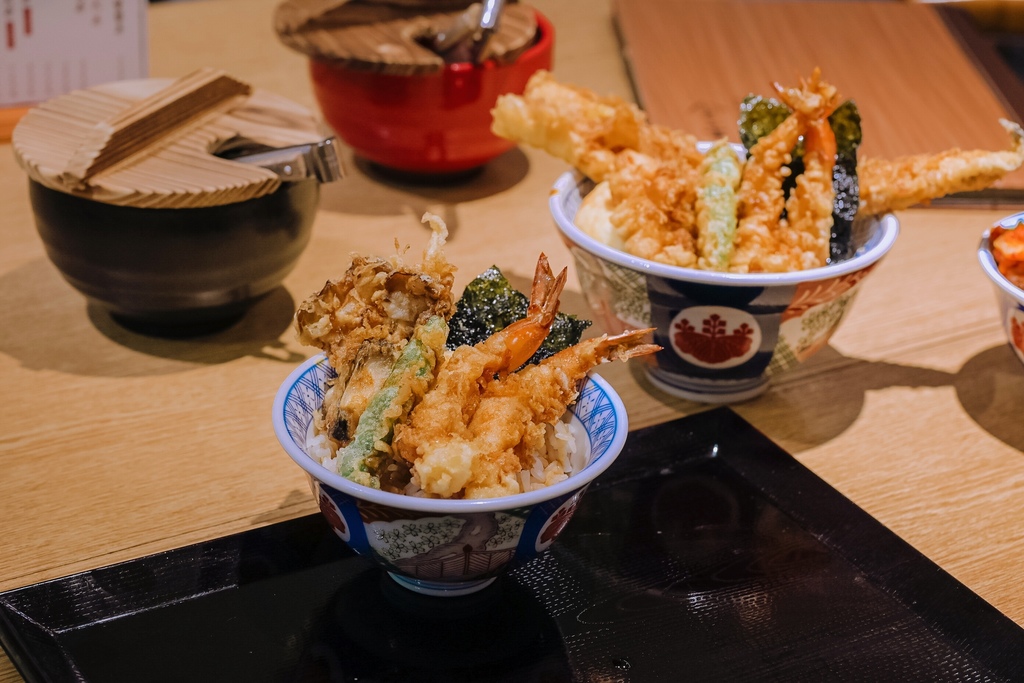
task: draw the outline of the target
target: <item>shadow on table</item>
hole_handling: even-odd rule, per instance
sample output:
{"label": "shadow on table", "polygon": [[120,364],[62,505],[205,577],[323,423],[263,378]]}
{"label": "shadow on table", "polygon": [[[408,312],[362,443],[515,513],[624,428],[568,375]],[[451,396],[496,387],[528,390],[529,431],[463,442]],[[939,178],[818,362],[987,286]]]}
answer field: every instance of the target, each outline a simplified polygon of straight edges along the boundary
{"label": "shadow on table", "polygon": [[[117,377],[124,376],[155,376],[188,370],[198,365],[214,365],[249,356],[297,364],[307,357],[289,349],[281,340],[291,338],[290,328],[296,303],[286,288],[279,287],[255,304],[238,322],[216,333],[178,339],[149,336],[127,329],[115,321],[99,306],[88,304],[85,298],[64,281],[48,261],[40,257],[0,277],[0,291],[4,291],[4,304],[0,309],[0,354],[11,356],[29,369],[44,369],[78,375]],[[581,294],[568,291],[563,297],[562,310],[586,317],[590,312]],[[510,274],[511,284],[521,291],[530,291],[529,279]],[[112,351],[109,342],[114,342],[122,352]]]}
{"label": "shadow on table", "polygon": [[984,429],[1005,443],[1024,452],[1024,374],[1019,361],[1008,344],[1003,344],[981,352],[968,360],[953,379],[958,398],[968,415]]}
{"label": "shadow on table", "polygon": [[251,356],[291,363],[301,362],[306,356],[287,350],[279,339],[291,326],[296,304],[286,288],[279,286],[258,301],[236,322],[221,330],[208,334],[178,338],[145,335],[131,330],[119,324],[101,307],[92,304],[88,305],[88,315],[96,329],[109,339],[122,346],[153,356],[207,365],[223,363],[240,357]]}
{"label": "shadow on table", "polygon": [[[826,347],[790,376],[778,381],[762,396],[749,402],[733,404],[732,409],[756,425],[765,421],[757,416],[769,414],[779,416],[764,433],[792,453],[830,441],[845,432],[861,414],[867,392],[896,387],[953,387],[965,413],[984,430],[1013,448],[1024,452],[1024,422],[1019,411],[1024,402],[1024,374],[1009,345],[1003,344],[977,354],[955,373],[908,365],[867,361],[843,356],[831,346]],[[636,381],[668,407],[688,413],[704,407],[689,401],[672,397],[654,387],[647,379],[640,364],[631,364],[630,371]],[[832,383],[826,388],[814,385],[827,368]]]}
{"label": "shadow on table", "polygon": [[301,642],[291,681],[353,680],[442,681],[449,683],[495,683],[509,681],[562,681],[574,678],[564,642],[554,619],[530,590],[504,577],[476,594],[441,599],[416,594],[400,586],[375,567],[344,581],[329,599]]}
{"label": "shadow on table", "polygon": [[525,154],[517,148],[498,157],[476,171],[453,177],[428,177],[418,178],[386,170],[350,155],[345,160],[346,176],[343,181],[322,186],[319,207],[321,211],[363,215],[395,215],[410,214],[418,217],[428,210],[441,216],[448,225],[450,235],[454,235],[458,228],[455,212],[440,209],[438,205],[448,207],[501,193],[516,185],[525,177],[529,169],[529,161]]}
{"label": "shadow on table", "polygon": [[[291,294],[284,288],[277,288],[260,301],[235,324],[217,333],[184,339],[167,339],[142,335],[123,328],[98,307],[87,304],[86,299],[63,280],[52,265],[42,257],[29,262],[0,277],[0,291],[4,292],[4,302],[0,309],[0,352],[16,359],[26,368],[52,370],[69,374],[113,377],[162,375],[190,369],[196,365],[216,364],[247,356],[268,358],[291,364],[299,363],[304,357],[285,348],[279,339],[290,325],[295,306]],[[111,352],[111,340],[124,352]]]}

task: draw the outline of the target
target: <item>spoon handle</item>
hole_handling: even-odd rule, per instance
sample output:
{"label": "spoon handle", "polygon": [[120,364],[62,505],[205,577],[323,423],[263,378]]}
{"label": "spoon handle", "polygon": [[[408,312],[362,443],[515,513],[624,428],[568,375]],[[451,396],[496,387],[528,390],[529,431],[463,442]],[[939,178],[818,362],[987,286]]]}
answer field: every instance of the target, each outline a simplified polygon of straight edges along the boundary
{"label": "spoon handle", "polygon": [[483,9],[481,16],[478,35],[475,42],[473,51],[475,62],[481,62],[486,59],[487,45],[491,37],[497,29],[504,4],[504,0],[484,0]]}

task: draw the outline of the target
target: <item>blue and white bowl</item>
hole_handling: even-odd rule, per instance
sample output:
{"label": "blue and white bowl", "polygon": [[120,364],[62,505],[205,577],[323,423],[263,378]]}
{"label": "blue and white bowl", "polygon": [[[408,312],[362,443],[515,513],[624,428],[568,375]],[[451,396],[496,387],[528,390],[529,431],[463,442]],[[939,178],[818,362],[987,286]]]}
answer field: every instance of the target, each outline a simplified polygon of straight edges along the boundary
{"label": "blue and white bowl", "polygon": [[854,256],[834,265],[787,273],[726,273],[671,266],[636,257],[600,242],[575,226],[575,216],[583,197],[595,187],[592,181],[572,171],[559,177],[549,198],[549,208],[560,235],[573,256],[584,295],[598,320],[608,333],[653,326],[654,340],[663,350],[641,358],[651,383],[668,393],[703,403],[738,402],[756,397],[768,388],[771,376],[799,364],[825,346],[849,310],[862,281],[893,246],[900,228],[893,214],[856,220],[853,227]]}
{"label": "blue and white bowl", "polygon": [[[1001,322],[1009,343],[1018,359],[1024,364],[1024,290],[1017,287],[1000,272],[991,250],[991,242],[990,231],[985,231],[977,251],[979,261],[983,270],[993,284]],[[1010,231],[1024,221],[1024,211],[1002,219],[996,225]]]}
{"label": "blue and white bowl", "polygon": [[292,460],[306,472],[315,499],[334,532],[357,553],[371,558],[401,585],[424,594],[450,596],[469,594],[488,586],[500,573],[526,562],[550,546],[571,517],[589,483],[609,467],[622,450],[628,431],[626,410],[616,392],[599,376],[588,377],[571,411],[577,437],[577,452],[586,454],[586,467],[557,484],[521,494],[491,499],[453,500],[408,496],[365,487],[323,467],[306,449],[312,433],[313,415],[322,405],[325,382],[335,374],[323,354],[308,359],[287,377],[276,394],[272,417],[275,434]]}

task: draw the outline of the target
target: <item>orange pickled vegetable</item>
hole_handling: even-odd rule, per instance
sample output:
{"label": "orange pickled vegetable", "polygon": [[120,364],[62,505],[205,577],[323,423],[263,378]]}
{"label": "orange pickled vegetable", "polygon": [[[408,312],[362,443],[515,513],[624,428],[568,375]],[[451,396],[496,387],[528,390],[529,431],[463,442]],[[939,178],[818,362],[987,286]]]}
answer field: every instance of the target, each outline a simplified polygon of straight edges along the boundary
{"label": "orange pickled vegetable", "polygon": [[1013,229],[994,227],[990,233],[993,256],[1001,273],[1017,287],[1024,289],[1024,223],[1020,223]]}

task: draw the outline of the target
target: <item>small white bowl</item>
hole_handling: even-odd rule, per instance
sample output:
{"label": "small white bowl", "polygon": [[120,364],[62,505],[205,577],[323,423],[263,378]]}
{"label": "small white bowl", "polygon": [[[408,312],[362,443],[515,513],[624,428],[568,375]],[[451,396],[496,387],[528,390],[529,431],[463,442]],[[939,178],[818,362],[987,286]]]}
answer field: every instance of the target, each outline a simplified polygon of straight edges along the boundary
{"label": "small white bowl", "polygon": [[419,593],[442,596],[465,595],[485,588],[500,574],[532,558],[549,547],[571,517],[588,485],[611,465],[622,450],[628,431],[627,413],[615,390],[600,376],[588,376],[576,402],[570,408],[577,430],[577,449],[588,457],[586,466],[563,481],[541,489],[501,498],[461,500],[414,497],[365,487],[325,468],[306,451],[313,417],[322,405],[325,384],[335,373],[322,354],[308,359],[288,376],[277,392],[271,417],[276,436],[292,460],[305,471],[322,513],[337,535],[356,553],[370,557],[400,584]]}
{"label": "small white bowl", "polygon": [[825,345],[848,311],[860,284],[894,244],[900,227],[893,214],[856,220],[853,227],[854,256],[834,265],[786,273],[726,273],[671,266],[639,258],[601,243],[578,228],[573,221],[583,198],[594,186],[592,181],[572,171],[557,178],[548,205],[560,235],[573,255],[585,297],[607,333],[616,333],[628,329],[655,327],[654,339],[664,350],[642,358],[650,381],[665,392],[704,403],[738,402],[756,397],[768,388],[770,376],[799,364]]}
{"label": "small white bowl", "polygon": [[[1017,287],[1000,273],[991,249],[990,230],[985,230],[977,251],[977,255],[982,268],[994,286],[1001,321],[1009,343],[1018,359],[1024,364],[1024,290]],[[995,225],[1007,229],[1013,229],[1024,220],[1024,211],[1002,219]]]}

